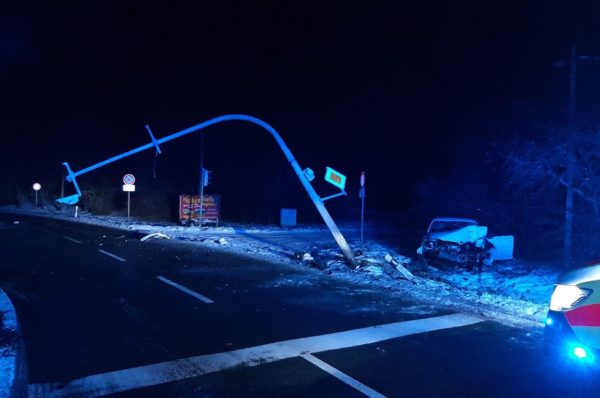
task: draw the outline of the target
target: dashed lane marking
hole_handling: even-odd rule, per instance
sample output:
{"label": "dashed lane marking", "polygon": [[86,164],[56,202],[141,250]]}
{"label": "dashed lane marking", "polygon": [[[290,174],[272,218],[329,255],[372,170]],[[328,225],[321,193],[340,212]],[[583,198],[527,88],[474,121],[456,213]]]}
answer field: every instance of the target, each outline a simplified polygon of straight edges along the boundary
{"label": "dashed lane marking", "polygon": [[157,279],[161,280],[161,281],[182,291],[208,304],[214,303],[214,301],[194,291],[176,283],[168,279],[161,276],[157,276]]}
{"label": "dashed lane marking", "polygon": [[386,398],[385,396],[372,389],[346,374],[314,356],[311,354],[302,354],[301,357],[333,376],[367,396],[371,398]]}
{"label": "dashed lane marking", "polygon": [[143,388],[200,376],[229,369],[238,366],[254,366],[312,353],[347,348],[374,343],[395,338],[438,330],[460,327],[483,322],[483,318],[462,314],[451,314],[442,316],[380,325],[324,335],[308,337],[273,343],[221,353],[202,355],[88,376],[65,383],[33,384],[29,386],[29,398],[46,397],[95,397]]}
{"label": "dashed lane marking", "polygon": [[109,252],[105,251],[101,249],[97,250],[102,253],[119,261],[123,262],[127,261],[126,260],[120,257]]}
{"label": "dashed lane marking", "polygon": [[78,240],[65,236],[63,236],[63,238],[70,241],[78,244],[82,244],[82,242]]}

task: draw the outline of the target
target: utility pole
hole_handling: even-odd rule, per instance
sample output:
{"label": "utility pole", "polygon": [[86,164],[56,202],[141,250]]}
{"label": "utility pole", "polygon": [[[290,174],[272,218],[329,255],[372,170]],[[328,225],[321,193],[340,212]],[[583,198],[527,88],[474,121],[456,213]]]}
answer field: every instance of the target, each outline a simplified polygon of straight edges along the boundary
{"label": "utility pole", "polygon": [[[566,177],[565,213],[564,248],[564,262],[566,267],[571,266],[573,252],[572,245],[573,221],[573,199],[574,201],[573,186],[574,173],[573,164],[573,149],[570,142],[567,142],[567,154]],[[568,126],[570,135],[574,127],[576,96],[576,76],[577,56],[575,44],[572,44],[569,65],[569,90],[568,113]]]}
{"label": "utility pole", "polygon": [[[573,186],[574,182],[575,166],[574,149],[571,142],[567,142],[566,146],[567,158],[566,162],[565,179],[566,190],[565,197],[565,220],[564,243],[564,260],[565,266],[569,266],[572,262],[573,250],[572,246],[573,224],[574,191]],[[575,130],[576,108],[576,91],[577,69],[577,63],[582,62],[591,61],[596,62],[600,61],[600,56],[577,55],[576,45],[572,44],[568,65],[569,69],[569,87],[568,110],[568,119],[567,126],[569,133],[573,134]],[[560,61],[554,64],[559,67],[567,65],[564,61]]]}

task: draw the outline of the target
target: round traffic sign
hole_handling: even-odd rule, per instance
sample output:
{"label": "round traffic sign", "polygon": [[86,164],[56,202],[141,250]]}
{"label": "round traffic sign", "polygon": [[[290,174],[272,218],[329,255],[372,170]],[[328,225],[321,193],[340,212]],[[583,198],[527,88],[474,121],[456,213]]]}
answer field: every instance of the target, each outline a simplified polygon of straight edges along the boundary
{"label": "round traffic sign", "polygon": [[41,188],[41,184],[37,183],[35,183],[33,184],[33,188],[35,191],[39,191]]}
{"label": "round traffic sign", "polygon": [[123,183],[127,185],[131,185],[135,184],[135,178],[133,174],[127,174],[123,176]]}

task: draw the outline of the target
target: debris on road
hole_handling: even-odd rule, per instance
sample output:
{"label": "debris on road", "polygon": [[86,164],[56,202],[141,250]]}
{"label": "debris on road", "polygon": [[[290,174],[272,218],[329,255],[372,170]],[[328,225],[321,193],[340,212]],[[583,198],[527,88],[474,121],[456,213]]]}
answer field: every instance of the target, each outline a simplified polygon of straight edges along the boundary
{"label": "debris on road", "polygon": [[314,257],[309,253],[304,253],[302,256],[302,261],[311,262],[315,261],[314,260]]}
{"label": "debris on road", "polygon": [[228,243],[228,241],[224,238],[220,238],[214,242],[217,243],[221,245],[227,245]]}
{"label": "debris on road", "polygon": [[170,237],[162,233],[158,232],[154,233],[153,233],[146,235],[139,240],[142,241],[142,242],[153,239],[171,239]]}
{"label": "debris on road", "polygon": [[361,268],[361,270],[366,272],[374,276],[379,277],[383,275],[383,271],[381,267],[380,267],[372,265],[365,267]]}

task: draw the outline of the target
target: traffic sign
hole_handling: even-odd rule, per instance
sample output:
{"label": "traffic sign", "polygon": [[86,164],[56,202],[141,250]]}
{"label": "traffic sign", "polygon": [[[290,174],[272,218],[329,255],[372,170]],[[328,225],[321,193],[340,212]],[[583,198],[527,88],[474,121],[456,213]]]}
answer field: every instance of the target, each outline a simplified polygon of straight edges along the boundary
{"label": "traffic sign", "polygon": [[363,187],[365,186],[365,176],[366,174],[364,170],[362,173],[361,171],[360,182],[360,186]]}
{"label": "traffic sign", "polygon": [[346,176],[340,173],[329,167],[326,167],[325,181],[326,181],[339,188],[343,191],[345,187],[346,180]]}
{"label": "traffic sign", "polygon": [[135,192],[135,185],[133,184],[124,184],[123,187],[123,191],[126,192]]}
{"label": "traffic sign", "polygon": [[123,183],[126,185],[131,185],[135,184],[135,178],[133,174],[127,174],[123,176]]}

